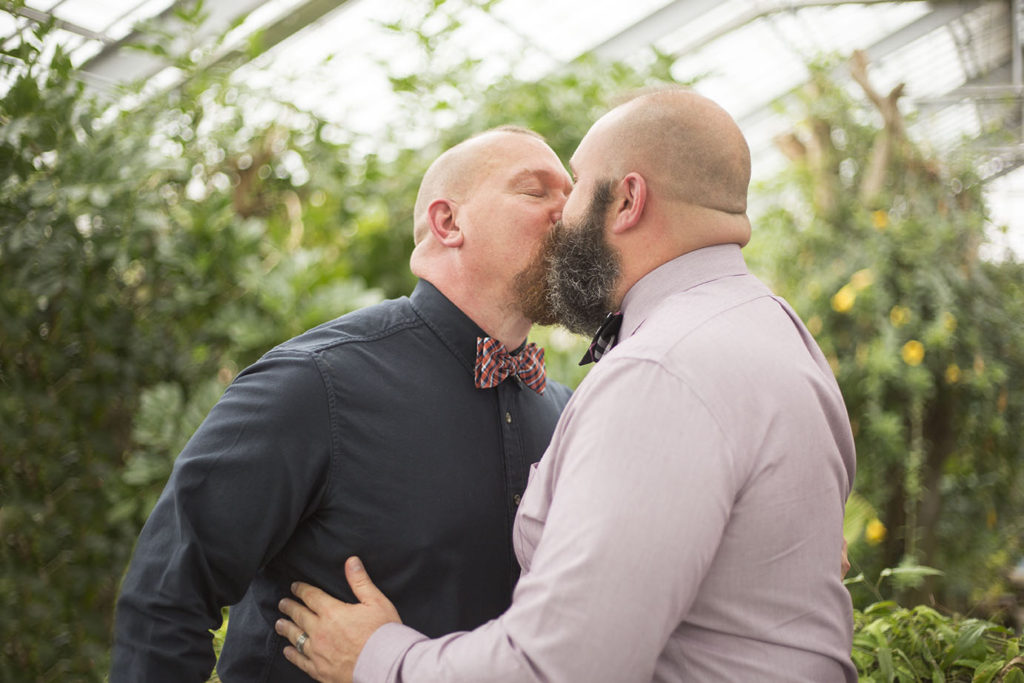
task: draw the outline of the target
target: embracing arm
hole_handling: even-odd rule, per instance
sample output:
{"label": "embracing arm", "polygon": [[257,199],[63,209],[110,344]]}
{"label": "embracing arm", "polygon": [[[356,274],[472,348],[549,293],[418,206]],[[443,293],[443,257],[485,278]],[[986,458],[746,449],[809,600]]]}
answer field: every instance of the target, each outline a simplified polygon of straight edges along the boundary
{"label": "embracing arm", "polygon": [[328,421],[323,382],[313,361],[303,354],[272,353],[239,375],[204,421],[176,461],[172,475],[141,534],[117,604],[111,683],[126,681],[206,681],[214,664],[211,632],[221,624],[221,607],[239,601],[255,573],[285,544],[298,522],[312,509],[326,479],[330,451]]}
{"label": "embracing arm", "polygon": [[352,680],[358,656],[369,638],[380,627],[389,623],[402,624],[394,605],[373,584],[358,557],[349,557],[345,565],[346,577],[358,603],[348,604],[336,599],[319,589],[304,583],[293,583],[292,590],[301,602],[285,598],[280,603],[281,610],[289,618],[276,621],[275,630],[295,645],[302,638],[301,652],[294,646],[285,648],[284,653],[287,659],[320,683],[348,683]]}
{"label": "embracing arm", "polygon": [[[317,593],[319,619],[301,625],[310,634],[306,644],[313,656],[348,638],[359,659],[354,675],[356,681],[617,681],[649,681],[666,640],[686,613],[717,548],[734,493],[727,448],[699,400],[655,368],[629,367],[619,373],[604,367],[605,386],[589,397],[585,410],[568,412],[541,467],[548,472],[532,481],[526,498],[552,488],[553,496],[538,546],[514,593],[513,604],[505,614],[470,633],[456,633],[431,641],[396,623],[357,637],[343,632],[344,611],[366,606],[345,607]],[[634,402],[630,399],[654,391],[672,391],[674,400]],[[364,615],[381,614],[373,596]],[[322,681],[349,680],[343,675],[323,674]],[[361,655],[359,639],[369,638]],[[310,589],[300,586],[300,598]],[[532,509],[525,498],[522,509]]]}

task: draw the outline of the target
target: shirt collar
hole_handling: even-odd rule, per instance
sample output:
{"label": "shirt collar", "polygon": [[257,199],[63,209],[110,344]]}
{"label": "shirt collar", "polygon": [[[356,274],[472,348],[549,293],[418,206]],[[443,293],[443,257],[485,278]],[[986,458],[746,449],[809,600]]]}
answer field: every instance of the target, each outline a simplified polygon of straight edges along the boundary
{"label": "shirt collar", "polygon": [[487,336],[485,332],[471,319],[441,293],[436,287],[426,280],[420,279],[410,298],[414,311],[444,344],[467,370],[471,375],[474,371],[477,337]]}
{"label": "shirt collar", "polygon": [[629,337],[638,329],[654,309],[666,298],[675,293],[685,291],[705,283],[725,277],[749,274],[738,244],[727,244],[707,247],[678,256],[648,273],[633,285],[626,294],[622,302],[623,323],[619,337],[620,341]]}

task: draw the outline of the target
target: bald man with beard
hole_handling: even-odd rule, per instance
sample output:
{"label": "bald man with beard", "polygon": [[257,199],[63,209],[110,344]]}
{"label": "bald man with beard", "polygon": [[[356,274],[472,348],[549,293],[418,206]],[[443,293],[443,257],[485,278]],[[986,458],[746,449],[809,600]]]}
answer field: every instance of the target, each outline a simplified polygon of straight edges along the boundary
{"label": "bald man with beard", "polygon": [[214,663],[211,631],[221,624],[221,606],[231,605],[229,627],[217,670],[225,683],[309,681],[307,676],[284,659],[285,640],[274,632],[278,601],[293,581],[309,581],[351,600],[342,567],[347,556],[360,554],[412,626],[433,636],[477,627],[506,610],[520,569],[511,549],[511,524],[532,464],[540,458],[570,391],[544,377],[543,352],[525,341],[531,325],[516,297],[516,278],[535,260],[571,189],[571,181],[558,157],[538,135],[524,129],[502,128],[475,137],[442,154],[424,175],[414,213],[415,248],[409,265],[420,281],[411,295],[339,317],[276,347],[236,378],[175,462],[174,470],[140,537],[118,601],[111,682],[207,681]]}
{"label": "bald man with beard", "polygon": [[843,510],[854,477],[855,455],[849,421],[837,383],[819,348],[792,308],[749,273],[740,251],[751,235],[746,211],[750,161],[747,143],[732,118],[712,101],[687,90],[648,93],[614,109],[594,124],[570,161],[576,184],[535,268],[520,280],[525,309],[532,320],[560,322],[579,332],[601,328],[586,358],[599,361],[569,402],[519,508],[513,536],[522,571],[509,611],[478,629],[431,640],[403,624],[356,557],[345,566],[359,604],[346,605],[305,583],[292,588],[299,601],[284,600],[278,630],[292,641],[304,633],[305,655],[288,648],[288,658],[321,681],[470,683],[537,681],[630,683],[651,681],[824,682],[857,680],[851,659],[852,609],[840,567]]}

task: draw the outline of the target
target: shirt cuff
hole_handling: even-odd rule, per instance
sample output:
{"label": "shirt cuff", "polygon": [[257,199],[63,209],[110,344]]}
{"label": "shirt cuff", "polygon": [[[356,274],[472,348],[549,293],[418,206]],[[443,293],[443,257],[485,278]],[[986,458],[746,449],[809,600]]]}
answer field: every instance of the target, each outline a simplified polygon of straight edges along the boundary
{"label": "shirt cuff", "polygon": [[418,642],[428,640],[426,636],[411,628],[398,623],[388,623],[377,629],[369,638],[357,659],[353,675],[353,683],[382,683],[396,680],[398,666],[407,651]]}

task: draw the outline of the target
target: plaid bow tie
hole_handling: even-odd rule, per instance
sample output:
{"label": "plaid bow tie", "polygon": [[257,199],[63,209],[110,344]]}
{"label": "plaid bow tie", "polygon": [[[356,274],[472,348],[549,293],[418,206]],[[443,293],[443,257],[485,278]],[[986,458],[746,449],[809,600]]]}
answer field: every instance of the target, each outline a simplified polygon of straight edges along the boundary
{"label": "plaid bow tie", "polygon": [[592,362],[596,362],[616,344],[623,317],[621,312],[609,313],[595,335],[587,351],[579,363],[582,366]]}
{"label": "plaid bow tie", "polygon": [[475,387],[480,388],[489,388],[497,386],[510,375],[518,376],[523,383],[539,394],[543,394],[546,384],[544,360],[544,350],[533,343],[528,343],[518,355],[509,354],[505,346],[499,341],[489,337],[478,337],[475,371]]}

